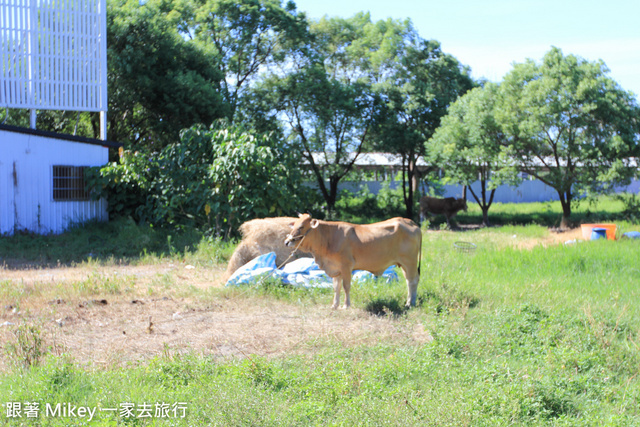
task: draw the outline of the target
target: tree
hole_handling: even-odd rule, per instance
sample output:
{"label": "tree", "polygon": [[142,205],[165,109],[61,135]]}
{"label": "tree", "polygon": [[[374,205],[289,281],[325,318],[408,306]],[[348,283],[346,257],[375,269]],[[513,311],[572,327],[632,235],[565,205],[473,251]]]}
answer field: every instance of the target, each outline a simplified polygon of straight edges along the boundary
{"label": "tree", "polygon": [[289,0],[283,8],[280,0],[189,0],[171,6],[170,15],[184,36],[194,38],[208,50],[216,53],[215,65],[223,74],[221,93],[229,106],[228,121],[234,121],[248,89],[257,76],[267,68],[286,60],[290,53],[300,48],[308,38],[306,16],[297,12],[295,4]]}
{"label": "tree", "polygon": [[460,64],[456,59],[442,51],[437,41],[410,37],[407,41],[388,77],[377,85],[377,89],[385,100],[384,106],[376,120],[376,148],[400,154],[402,159],[403,194],[408,218],[414,218],[414,193],[417,188],[418,174],[416,166],[418,158],[427,154],[425,143],[440,125],[440,120],[446,113],[447,107],[461,95],[468,91],[474,84],[468,73],[468,69]]}
{"label": "tree", "polygon": [[495,115],[507,139],[503,149],[503,156],[514,159],[521,170],[535,177],[557,191],[563,210],[561,227],[568,227],[570,219],[572,200],[582,192],[601,193],[611,190],[614,185],[627,182],[636,170],[632,166],[633,156],[638,156],[640,125],[640,110],[632,94],[624,90],[608,76],[608,70],[602,61],[590,62],[572,55],[564,56],[560,49],[552,48],[538,65],[532,59],[517,65],[506,76],[500,87],[500,104]]}
{"label": "tree", "polygon": [[[83,136],[91,138],[100,138],[99,117],[99,113],[93,112],[89,112],[54,110],[38,110],[36,121],[36,128],[42,130]],[[30,127],[30,111],[26,109],[8,109],[0,110],[0,123],[4,123],[24,127]]]}
{"label": "tree", "polygon": [[368,14],[360,13],[349,19],[335,18],[325,18],[311,24],[311,38],[306,55],[297,57],[288,65],[290,69],[282,73],[273,72],[259,87],[263,105],[269,105],[274,115],[284,120],[289,129],[289,135],[294,147],[299,147],[317,182],[326,203],[329,214],[333,211],[338,194],[338,184],[348,173],[369,139],[370,129],[375,110],[380,105],[372,85],[383,78],[384,65],[394,61],[395,53],[393,36],[402,30],[403,24],[390,20],[372,23]]}
{"label": "tree", "polygon": [[157,225],[198,227],[228,239],[243,221],[258,217],[286,215],[303,204],[296,190],[301,186],[301,175],[297,167],[299,160],[295,153],[285,149],[281,142],[266,135],[255,134],[237,125],[228,126],[225,122],[217,122],[208,129],[200,125],[183,130],[180,143],[170,144],[157,153],[127,150],[119,160],[101,167],[92,168],[88,174],[88,181],[96,198],[107,197],[111,216],[130,216],[139,222],[147,222]]}
{"label": "tree", "polygon": [[214,120],[228,115],[228,108],[220,92],[220,82],[224,77],[219,68],[217,54],[183,38],[178,32],[176,25],[170,21],[157,2],[141,3],[135,0],[115,0],[109,2],[107,18],[109,106],[108,138],[137,145],[153,146],[155,151],[178,140],[180,131],[197,123],[211,124]]}
{"label": "tree", "polygon": [[[427,150],[431,159],[445,174],[446,180],[466,185],[483,212],[483,225],[489,226],[488,211],[491,206],[497,187],[506,182],[514,185],[517,181],[517,175],[513,169],[506,167],[500,155],[502,147],[505,143],[505,138],[500,127],[495,119],[494,112],[498,88],[497,84],[487,83],[484,87],[474,88],[451,105],[446,116],[442,120],[441,125],[427,143]],[[471,184],[480,180],[480,195],[476,194]]]}

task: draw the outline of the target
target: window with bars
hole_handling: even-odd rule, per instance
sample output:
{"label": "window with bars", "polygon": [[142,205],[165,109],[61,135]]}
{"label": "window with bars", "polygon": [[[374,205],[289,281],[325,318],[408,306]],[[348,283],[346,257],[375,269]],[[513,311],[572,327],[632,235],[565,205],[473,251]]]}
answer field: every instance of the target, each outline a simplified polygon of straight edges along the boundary
{"label": "window with bars", "polygon": [[85,201],[90,199],[89,194],[85,188],[84,172],[86,167],[82,166],[67,166],[53,165],[53,201]]}

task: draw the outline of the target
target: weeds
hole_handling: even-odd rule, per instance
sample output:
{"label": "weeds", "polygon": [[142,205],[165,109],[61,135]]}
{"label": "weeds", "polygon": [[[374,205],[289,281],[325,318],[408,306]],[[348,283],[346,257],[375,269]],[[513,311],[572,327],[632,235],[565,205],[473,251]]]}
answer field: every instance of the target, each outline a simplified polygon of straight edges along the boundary
{"label": "weeds", "polygon": [[[240,350],[234,358],[198,350],[173,352],[168,344],[155,358],[125,367],[86,368],[47,353],[41,327],[24,324],[16,328],[4,349],[15,365],[30,366],[29,370],[15,369],[0,376],[0,394],[14,401],[65,402],[108,408],[124,402],[186,402],[188,409],[185,419],[126,420],[115,414],[97,414],[95,425],[265,425],[640,425],[640,351],[638,337],[640,318],[637,283],[640,246],[634,241],[594,242],[577,245],[531,245],[522,250],[518,243],[543,240],[549,233],[543,226],[507,226],[464,232],[426,232],[417,307],[405,310],[406,286],[404,279],[391,283],[365,282],[352,285],[352,313],[324,311],[320,319],[338,320],[345,331],[335,332],[319,320],[316,334],[281,352],[268,346],[260,356],[243,351],[231,335],[222,338]],[[219,307],[231,302],[240,307],[247,300],[264,300],[269,312],[293,307],[296,314],[330,304],[332,290],[294,288],[269,279],[258,286],[201,290],[185,285],[182,294],[192,305],[202,298]],[[209,266],[224,262],[234,247],[214,240],[193,238],[190,246],[182,235],[141,228],[138,232],[150,237],[149,250],[128,261],[149,263],[178,262]],[[68,286],[83,295],[110,294],[116,299],[136,286],[134,277],[111,278],[96,274]],[[154,277],[141,291],[165,294],[183,282],[172,272]],[[27,305],[35,294],[12,286],[12,282],[0,282],[0,295]],[[354,327],[356,317],[368,319],[366,325],[391,325],[388,335],[362,339],[368,332]],[[462,237],[478,246],[473,254],[460,253],[451,246]],[[63,425],[80,420],[47,418],[42,425]],[[100,245],[116,245],[108,233],[94,230],[89,235],[105,236]],[[584,206],[593,218],[600,217],[601,205]],[[543,214],[556,215],[554,203],[539,207]],[[0,424],[21,425],[25,420],[8,420],[2,412]],[[108,258],[97,256],[87,263],[91,269]],[[429,339],[410,339],[417,330],[429,335]],[[336,339],[336,333],[349,333],[348,339]],[[61,248],[47,247],[51,254],[60,254]],[[185,346],[190,347],[189,334],[184,331]],[[636,223],[621,223],[627,228],[639,228]],[[164,339],[159,327],[153,339]],[[63,241],[42,240],[53,246]]]}
{"label": "weeds", "polygon": [[46,353],[46,350],[40,327],[23,323],[16,328],[13,332],[14,337],[14,341],[6,344],[5,349],[9,358],[13,360],[16,365],[28,368],[39,365]]}

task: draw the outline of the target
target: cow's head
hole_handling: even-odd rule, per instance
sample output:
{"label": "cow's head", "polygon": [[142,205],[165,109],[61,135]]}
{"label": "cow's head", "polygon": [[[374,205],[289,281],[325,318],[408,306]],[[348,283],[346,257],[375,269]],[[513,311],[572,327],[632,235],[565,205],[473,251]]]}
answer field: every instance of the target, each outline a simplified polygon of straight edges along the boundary
{"label": "cow's head", "polygon": [[291,224],[291,230],[290,234],[286,236],[286,238],[284,242],[287,247],[302,239],[313,229],[317,228],[320,222],[316,219],[313,219],[310,214],[299,214],[299,218]]}
{"label": "cow's head", "polygon": [[456,211],[457,210],[464,210],[466,213],[467,209],[467,204],[466,199],[462,198],[460,199],[456,199],[455,204]]}

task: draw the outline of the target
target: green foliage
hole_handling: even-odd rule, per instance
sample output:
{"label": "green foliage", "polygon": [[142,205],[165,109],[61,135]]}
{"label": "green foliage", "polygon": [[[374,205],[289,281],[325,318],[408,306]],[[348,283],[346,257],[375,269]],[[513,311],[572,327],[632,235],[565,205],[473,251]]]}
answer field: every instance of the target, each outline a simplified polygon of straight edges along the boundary
{"label": "green foliage", "polygon": [[209,178],[213,184],[212,193],[212,210],[215,214],[216,229],[225,228],[227,236],[243,222],[257,217],[280,216],[288,215],[302,204],[306,196],[299,193],[301,178],[299,170],[299,159],[294,152],[277,145],[266,137],[259,139],[245,133],[232,134],[222,130],[216,136],[218,140],[214,143],[213,152],[214,158],[209,171]]}
{"label": "green foliage", "polygon": [[92,190],[92,196],[96,199],[103,198],[107,200],[110,219],[121,217],[130,217],[139,222],[146,221],[149,214],[151,201],[148,197],[153,178],[157,172],[158,167],[154,157],[151,153],[145,150],[135,151],[125,150],[118,161],[109,163],[104,166],[85,169],[85,180],[87,187]]}
{"label": "green foliage", "polygon": [[40,327],[31,324],[22,323],[16,329],[12,331],[14,335],[14,341],[6,344],[5,350],[9,358],[18,366],[29,368],[39,365],[46,353],[46,350]]}
{"label": "green foliage", "polygon": [[624,205],[624,209],[622,213],[626,218],[627,220],[636,222],[640,221],[640,198],[638,194],[630,193],[620,193],[616,195],[616,199],[621,201]]}
{"label": "green foliage", "polygon": [[[36,129],[81,136],[92,138],[99,138],[99,113],[90,112],[51,110],[38,110],[36,120]],[[2,109],[0,112],[0,123],[26,128],[30,128],[30,110],[26,109]]]}
{"label": "green foliage", "polygon": [[198,227],[228,238],[243,221],[259,217],[287,215],[299,208],[306,199],[306,195],[299,192],[301,177],[295,152],[290,150],[268,136],[255,136],[238,126],[227,127],[223,123],[207,129],[199,125],[182,132],[180,143],[169,145],[156,154],[140,151],[134,152],[126,151],[118,163],[111,163],[104,167],[90,170],[87,177],[89,187],[94,189],[95,198],[104,197],[108,200],[111,217],[130,216],[136,221],[159,225]]}
{"label": "green foliage", "polygon": [[616,184],[627,182],[630,177],[636,173],[636,168],[630,163],[637,154],[640,129],[640,108],[632,95],[607,76],[608,70],[602,61],[590,62],[572,55],[564,56],[559,48],[553,48],[544,57],[540,65],[530,60],[521,64],[516,64],[500,86],[499,103],[496,107],[496,119],[509,142],[503,146],[503,155],[516,161],[519,169],[532,175],[558,191],[563,208],[563,225],[567,225],[571,211],[571,203],[574,197],[584,192],[599,193],[611,191]]}
{"label": "green foliage", "polygon": [[363,186],[357,193],[353,193],[347,190],[342,191],[336,205],[336,216],[342,220],[357,223],[369,223],[377,221],[381,221],[392,217],[403,216],[404,212],[404,202],[401,188],[391,190],[386,182],[377,194],[371,193],[367,186]]}
{"label": "green foliage", "polygon": [[177,141],[181,130],[198,123],[211,124],[214,120],[228,115],[228,106],[224,103],[220,90],[220,81],[225,77],[216,65],[219,57],[216,53],[182,37],[163,9],[166,5],[159,2],[143,2],[124,0],[108,1],[107,26],[108,50],[109,114],[108,139],[134,145],[138,148],[145,146],[154,151]]}
{"label": "green foliage", "polygon": [[283,6],[281,0],[209,0],[177,3],[171,17],[177,18],[179,27],[182,33],[191,37],[195,34],[196,40],[208,50],[215,52],[218,58],[216,62],[224,76],[221,82],[224,99],[230,107],[229,119],[235,122],[239,108],[244,120],[252,120],[252,110],[244,105],[249,86],[264,67],[276,65],[285,61],[308,41],[308,26],[304,14],[298,13],[293,2],[288,2]]}
{"label": "green foliage", "polygon": [[396,61],[406,38],[412,38],[414,34],[409,21],[395,21],[391,20],[372,22],[369,14],[361,13],[349,18],[326,17],[310,24],[310,40],[303,54],[291,63],[291,71],[284,75],[278,70],[274,70],[254,89],[254,95],[275,118],[279,112],[289,129],[289,137],[299,149],[308,163],[318,187],[325,201],[328,213],[332,215],[338,196],[338,184],[351,170],[357,153],[361,152],[371,139],[370,132],[376,111],[380,106],[380,99],[374,88],[377,83],[387,78],[389,69]]}
{"label": "green foliage", "polygon": [[417,165],[418,157],[428,155],[425,143],[439,126],[448,106],[473,86],[468,70],[453,57],[443,52],[438,42],[434,40],[423,40],[410,31],[395,60],[389,69],[387,78],[376,84],[376,90],[383,101],[377,112],[373,127],[374,136],[372,145],[378,150],[400,154],[402,161],[402,180],[405,209],[404,216],[410,218],[414,217],[415,205],[413,186],[413,179],[418,178]]}
{"label": "green foliage", "polygon": [[[494,110],[497,97],[498,86],[490,83],[481,88],[476,88],[468,92],[452,104],[441,124],[427,144],[430,159],[445,173],[445,181],[467,185],[469,192],[483,211],[483,225],[489,225],[488,211],[491,206],[496,188],[502,184],[518,185],[517,170],[508,166],[500,156],[501,146],[505,142],[503,134],[495,118]],[[476,180],[480,180],[481,192],[478,196],[471,187]]]}

